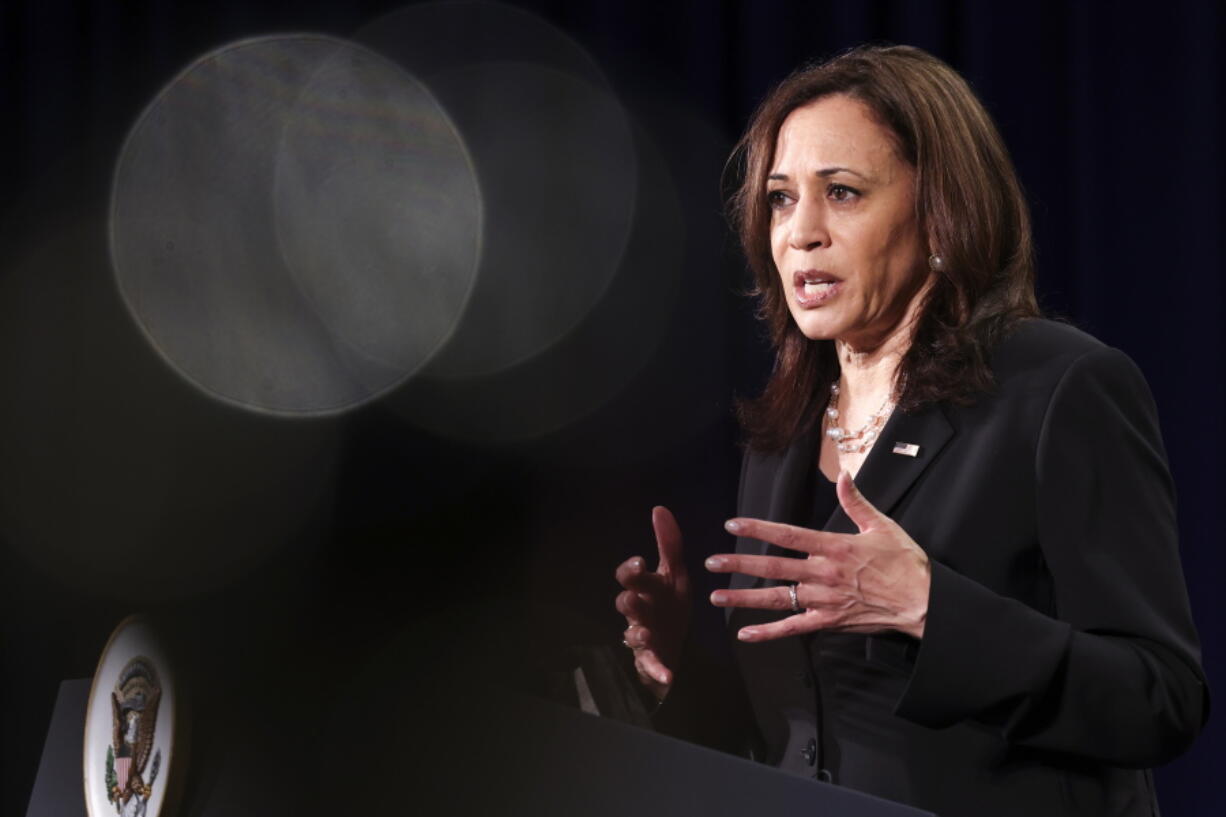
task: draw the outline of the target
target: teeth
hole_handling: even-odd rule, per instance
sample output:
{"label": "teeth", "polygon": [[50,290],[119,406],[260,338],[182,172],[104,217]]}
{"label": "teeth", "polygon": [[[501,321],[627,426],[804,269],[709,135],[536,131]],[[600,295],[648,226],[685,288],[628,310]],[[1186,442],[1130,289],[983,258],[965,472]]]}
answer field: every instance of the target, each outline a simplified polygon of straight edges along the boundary
{"label": "teeth", "polygon": [[816,282],[818,283],[805,282],[803,286],[804,293],[808,295],[813,295],[825,291],[833,286],[834,282]]}

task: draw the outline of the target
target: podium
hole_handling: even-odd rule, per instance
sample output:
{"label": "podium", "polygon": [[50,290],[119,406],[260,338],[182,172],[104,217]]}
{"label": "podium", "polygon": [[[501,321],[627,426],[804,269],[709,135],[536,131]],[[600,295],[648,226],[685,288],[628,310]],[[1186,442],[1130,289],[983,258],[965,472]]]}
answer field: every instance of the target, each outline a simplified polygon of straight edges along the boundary
{"label": "podium", "polygon": [[[542,700],[491,688],[409,684],[400,700],[354,701],[346,704],[353,730],[340,735],[324,729],[324,744],[303,752],[296,737],[277,750],[321,759],[316,767],[291,764],[295,775],[261,775],[259,764],[224,763],[193,748],[185,800],[175,813],[197,817],[265,817],[282,803],[285,813],[412,815],[532,815],[536,817],[653,817],[773,815],[840,817],[921,817],[930,813],[806,778]],[[26,817],[86,817],[81,788],[81,735],[89,680],[64,682],[60,688]],[[209,785],[192,785],[191,776],[209,780]]]}
{"label": "podium", "polygon": [[83,738],[91,678],[62,681],[53,708],[52,716],[27,810],[26,817],[86,817],[87,813],[82,790]]}

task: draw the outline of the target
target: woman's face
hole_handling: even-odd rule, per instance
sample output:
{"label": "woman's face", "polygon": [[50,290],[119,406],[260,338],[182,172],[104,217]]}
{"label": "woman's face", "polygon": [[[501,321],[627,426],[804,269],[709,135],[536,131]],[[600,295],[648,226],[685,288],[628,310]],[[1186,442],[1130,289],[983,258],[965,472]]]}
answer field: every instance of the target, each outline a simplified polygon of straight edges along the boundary
{"label": "woman's face", "polygon": [[839,339],[859,350],[875,349],[909,322],[929,278],[924,242],[916,219],[914,199],[915,170],[898,155],[891,133],[876,121],[866,105],[845,95],[832,95],[795,110],[785,120],[779,132],[766,190],[771,211],[771,248],[793,318],[804,335],[811,339]]}

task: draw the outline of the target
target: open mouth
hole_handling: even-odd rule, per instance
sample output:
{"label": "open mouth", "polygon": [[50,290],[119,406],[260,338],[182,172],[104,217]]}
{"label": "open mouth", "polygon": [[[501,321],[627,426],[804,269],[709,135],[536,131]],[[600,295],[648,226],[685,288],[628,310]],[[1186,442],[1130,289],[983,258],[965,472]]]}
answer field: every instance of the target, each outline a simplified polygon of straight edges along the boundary
{"label": "open mouth", "polygon": [[802,306],[815,306],[828,300],[836,294],[840,288],[841,280],[831,274],[817,270],[805,270],[794,273],[793,286],[797,302]]}

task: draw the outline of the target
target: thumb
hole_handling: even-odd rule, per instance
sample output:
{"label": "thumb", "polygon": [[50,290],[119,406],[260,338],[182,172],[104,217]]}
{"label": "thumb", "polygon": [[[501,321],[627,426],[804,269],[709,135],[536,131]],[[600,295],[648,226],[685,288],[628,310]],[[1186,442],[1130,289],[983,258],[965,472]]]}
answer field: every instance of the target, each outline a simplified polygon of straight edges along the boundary
{"label": "thumb", "polygon": [[841,506],[850,519],[855,523],[862,533],[877,526],[882,517],[881,513],[866,499],[855,484],[849,472],[841,470],[836,485],[836,492]]}
{"label": "thumb", "polygon": [[683,543],[680,529],[672,513],[664,506],[655,506],[652,511],[652,523],[656,538],[659,557],[658,571],[675,574],[684,572]]}

